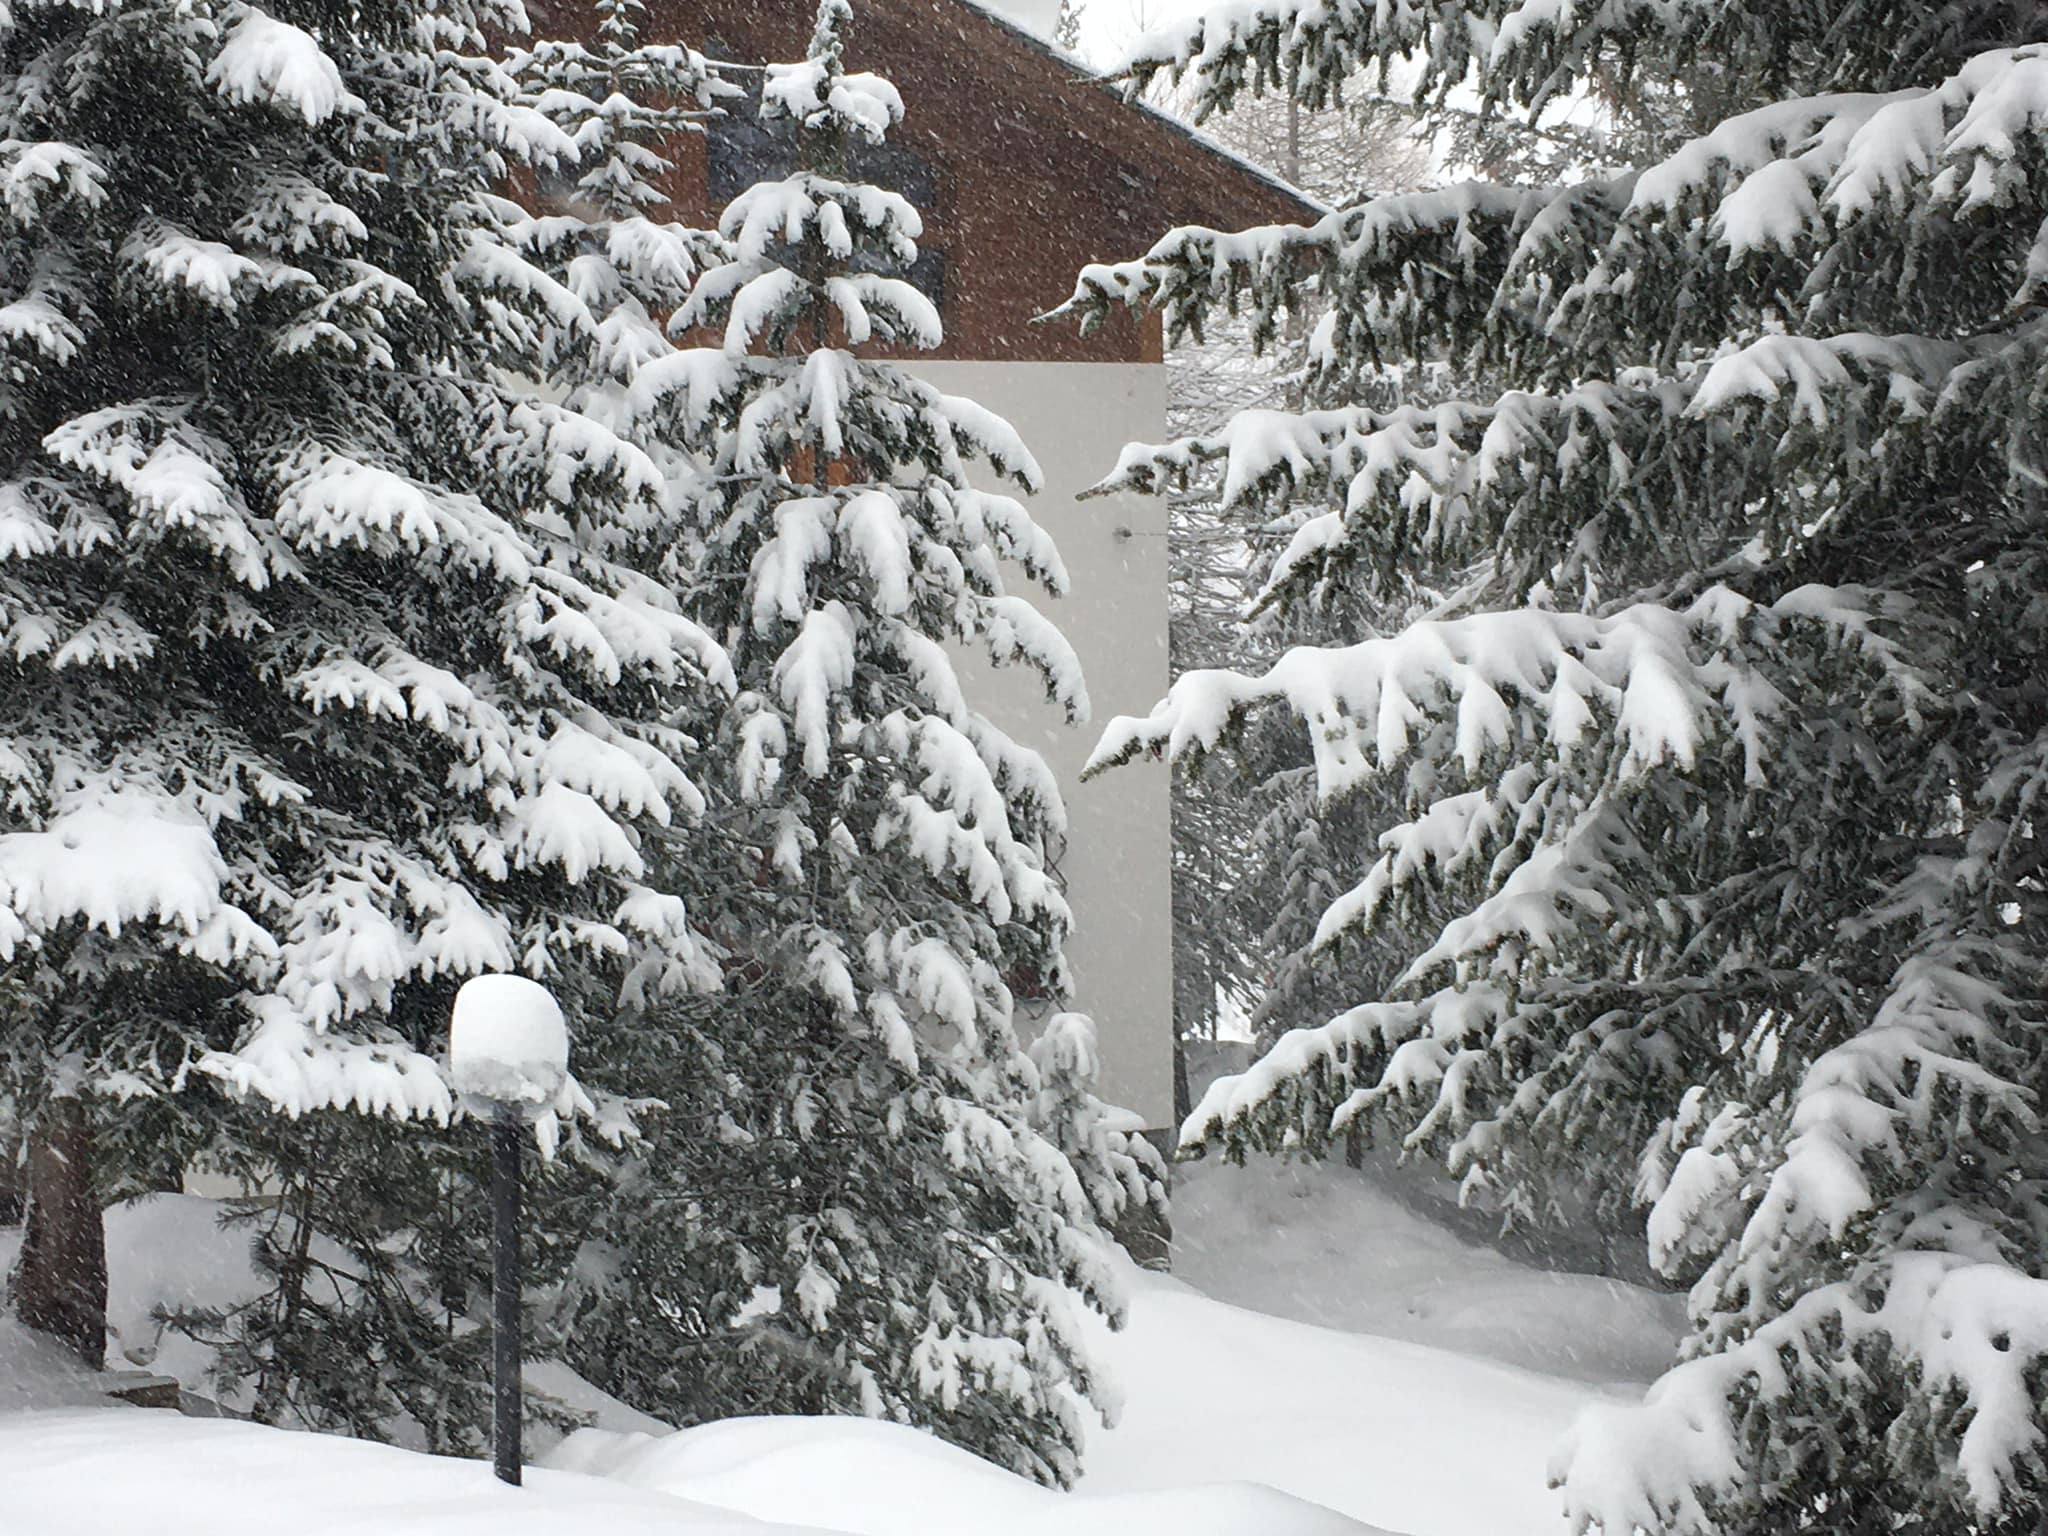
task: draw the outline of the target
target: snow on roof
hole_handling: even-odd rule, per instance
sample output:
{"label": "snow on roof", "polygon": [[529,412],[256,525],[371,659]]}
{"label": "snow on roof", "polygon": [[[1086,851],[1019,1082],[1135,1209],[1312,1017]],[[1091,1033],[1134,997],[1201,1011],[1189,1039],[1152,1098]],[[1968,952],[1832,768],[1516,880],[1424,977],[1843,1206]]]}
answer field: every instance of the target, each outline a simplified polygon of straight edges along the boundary
{"label": "snow on roof", "polygon": [[1049,37],[1058,19],[1061,8],[1061,0],[984,0],[985,7],[1011,20],[1020,27],[1038,36]]}
{"label": "snow on roof", "polygon": [[1329,205],[1181,119],[1141,99],[1125,95],[1108,77],[1019,18],[1023,15],[1034,15],[1047,10],[1057,13],[1057,3],[1048,6],[1035,0],[958,0],[963,5],[1073,73],[1123,101],[1127,106],[1253,179],[1297,201],[1319,218],[1333,211]]}

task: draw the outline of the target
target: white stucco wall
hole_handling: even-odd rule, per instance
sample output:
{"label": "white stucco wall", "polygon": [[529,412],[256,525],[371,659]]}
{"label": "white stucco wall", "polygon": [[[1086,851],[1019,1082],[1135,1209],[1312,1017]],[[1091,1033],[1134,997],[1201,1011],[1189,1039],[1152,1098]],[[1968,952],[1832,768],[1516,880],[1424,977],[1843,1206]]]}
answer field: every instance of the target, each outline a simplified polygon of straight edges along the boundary
{"label": "white stucco wall", "polygon": [[1103,1062],[1103,1096],[1137,1111],[1155,1128],[1171,1124],[1172,1031],[1169,782],[1163,765],[1139,761],[1083,785],[1079,773],[1103,724],[1116,714],[1148,712],[1168,687],[1166,513],[1159,499],[1124,496],[1077,502],[1074,497],[1109,472],[1125,442],[1160,439],[1165,433],[1167,380],[1163,366],[1056,363],[924,363],[915,371],[949,393],[965,395],[1006,417],[1020,432],[1045,471],[1045,490],[1026,502],[1062,552],[1071,580],[1070,595],[1057,601],[1029,589],[1074,646],[1083,664],[1093,707],[1092,724],[1068,727],[1030,672],[962,660],[970,701],[1019,741],[1041,750],[1061,779],[1071,825],[1061,866],[1077,925],[1067,951],[1077,985],[1076,1006],[1096,1019]]}

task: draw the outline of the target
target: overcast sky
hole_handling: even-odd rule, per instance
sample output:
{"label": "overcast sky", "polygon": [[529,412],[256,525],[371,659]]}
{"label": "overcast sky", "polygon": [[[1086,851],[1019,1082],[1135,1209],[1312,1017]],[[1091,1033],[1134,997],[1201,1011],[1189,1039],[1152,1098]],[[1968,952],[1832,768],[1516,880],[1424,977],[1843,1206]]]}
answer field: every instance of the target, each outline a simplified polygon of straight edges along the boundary
{"label": "overcast sky", "polygon": [[1203,9],[1208,0],[1088,0],[1083,13],[1083,47],[1091,61],[1103,64],[1113,62],[1140,33],[1167,20]]}

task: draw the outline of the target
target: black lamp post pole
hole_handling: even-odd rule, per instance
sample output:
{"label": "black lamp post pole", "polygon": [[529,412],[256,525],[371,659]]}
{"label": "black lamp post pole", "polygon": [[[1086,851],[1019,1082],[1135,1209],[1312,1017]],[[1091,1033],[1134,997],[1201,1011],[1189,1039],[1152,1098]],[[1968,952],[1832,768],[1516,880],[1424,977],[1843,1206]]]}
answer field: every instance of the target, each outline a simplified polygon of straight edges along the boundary
{"label": "black lamp post pole", "polygon": [[492,1128],[493,1280],[493,1334],[494,1456],[496,1477],[510,1485],[520,1486],[522,1465],[521,1290],[519,1241],[521,1124],[514,1106],[502,1104],[497,1107]]}

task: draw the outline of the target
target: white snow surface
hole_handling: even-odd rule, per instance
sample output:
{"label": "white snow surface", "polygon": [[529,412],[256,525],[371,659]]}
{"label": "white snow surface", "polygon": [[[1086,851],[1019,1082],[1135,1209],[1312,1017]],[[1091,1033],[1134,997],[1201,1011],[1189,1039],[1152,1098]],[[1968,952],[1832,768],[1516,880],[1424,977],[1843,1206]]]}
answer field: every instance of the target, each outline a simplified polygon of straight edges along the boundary
{"label": "white snow surface", "polygon": [[[5,1442],[8,1430],[17,1422],[14,1416],[26,1410],[102,1403],[104,1388],[101,1377],[87,1369],[67,1347],[50,1337],[28,1330],[9,1315],[0,1315],[0,1444]],[[14,1234],[0,1233],[0,1272],[12,1267],[12,1249],[19,1244]]]}
{"label": "white snow surface", "polygon": [[[109,1258],[106,1362],[110,1371],[141,1370],[174,1377],[191,1393],[212,1397],[212,1350],[166,1325],[168,1313],[221,1313],[260,1293],[265,1281],[252,1256],[253,1227],[222,1228],[223,1201],[194,1195],[162,1193],[133,1198],[108,1208],[103,1221]],[[69,1353],[0,1312],[0,1412],[100,1404],[107,1381],[82,1367]],[[310,1252],[329,1270],[345,1272],[349,1261],[344,1249],[316,1236]],[[0,1278],[12,1271],[22,1239],[21,1229],[0,1228]]]}
{"label": "white snow surface", "polygon": [[499,1484],[486,1462],[428,1456],[370,1442],[129,1408],[101,1407],[0,1416],[0,1488],[5,1488],[7,1536],[270,1536],[281,1528],[303,1536],[543,1536],[602,1531],[607,1536],[799,1536],[803,1528],[772,1524],[604,1479],[536,1469],[519,1490]]}
{"label": "white snow surface", "polygon": [[1537,1270],[1460,1236],[1397,1198],[1384,1184],[1338,1165],[1259,1160],[1239,1168],[1213,1158],[1174,1170],[1175,1277],[1214,1299],[1327,1329],[1409,1340],[1569,1379],[1598,1383],[1642,1383],[1673,1365],[1685,1326],[1684,1297],[1594,1275]]}
{"label": "white snow surface", "polygon": [[[1117,1428],[1090,1437],[1080,1493],[1149,1493],[1186,1486],[1191,1477],[1263,1483],[1382,1528],[1415,1536],[1563,1536],[1562,1499],[1546,1485],[1551,1452],[1583,1410],[1634,1403],[1640,1389],[1574,1382],[1427,1345],[1294,1323],[1212,1300],[1179,1280],[1138,1272],[1127,1279],[1130,1320],[1122,1335],[1100,1335],[1097,1346],[1127,1400]],[[1527,1304],[1522,1315],[1540,1317],[1539,1306]]]}
{"label": "white snow surface", "polygon": [[[1177,1182],[1177,1279],[1122,1267],[1131,1321],[1119,1335],[1091,1322],[1090,1343],[1126,1401],[1117,1427],[1090,1432],[1083,1483],[1072,1495],[1044,1490],[913,1429],[857,1419],[741,1419],[677,1431],[606,1396],[556,1361],[529,1361],[527,1387],[592,1415],[596,1426],[548,1447],[519,1496],[498,1488],[483,1465],[331,1437],[103,1405],[105,1384],[41,1339],[0,1318],[0,1487],[8,1488],[8,1536],[266,1536],[287,1513],[300,1536],[375,1530],[383,1536],[604,1529],[608,1536],[830,1533],[834,1536],[1238,1536],[1557,1536],[1563,1499],[1545,1486],[1548,1461],[1585,1409],[1608,1418],[1639,1400],[1636,1385],[1670,1358],[1676,1300],[1590,1277],[1540,1273],[1458,1239],[1343,1167],[1193,1164]],[[158,1309],[225,1307],[255,1291],[247,1232],[217,1228],[218,1201],[155,1195],[109,1211],[111,1362],[170,1374],[205,1395],[205,1351],[160,1328]],[[0,1268],[10,1262],[19,1232],[0,1230]]]}
{"label": "white snow surface", "polygon": [[824,1518],[849,1536],[920,1536],[939,1528],[993,1536],[1235,1536],[1249,1531],[1288,1536],[1372,1536],[1372,1528],[1274,1489],[1246,1483],[1195,1484],[1144,1494],[1063,1494],[1043,1488],[917,1431],[864,1419],[763,1418],[724,1421],[658,1438],[585,1429],[570,1436],[546,1460],[553,1468],[602,1475],[635,1486],[796,1523]]}
{"label": "white snow surface", "polygon": [[[112,1368],[140,1368],[175,1377],[190,1391],[212,1397],[214,1388],[207,1378],[214,1352],[166,1323],[167,1313],[223,1313],[262,1291],[266,1282],[252,1255],[254,1227],[221,1228],[222,1202],[197,1196],[165,1193],[122,1202],[106,1212],[105,1227],[109,1256],[107,1364]],[[347,1272],[347,1252],[321,1238],[312,1243],[312,1256],[330,1268],[322,1273]],[[330,1300],[316,1281],[314,1300]]]}
{"label": "white snow surface", "polygon": [[1041,38],[1050,38],[1060,13],[1060,0],[977,0],[981,7],[1001,15],[1017,26]]}

